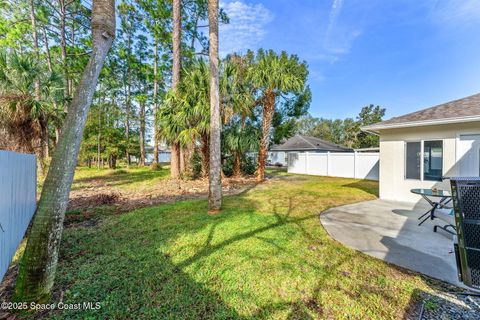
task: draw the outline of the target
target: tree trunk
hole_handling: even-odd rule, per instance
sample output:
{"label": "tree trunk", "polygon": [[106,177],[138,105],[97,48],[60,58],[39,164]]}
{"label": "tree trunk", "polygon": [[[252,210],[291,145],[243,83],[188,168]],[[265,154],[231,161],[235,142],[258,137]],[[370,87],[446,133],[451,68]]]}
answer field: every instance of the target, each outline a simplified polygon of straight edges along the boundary
{"label": "tree trunk", "polygon": [[145,130],[146,126],[145,115],[145,102],[142,101],[140,104],[140,112],[139,110],[140,124],[139,140],[140,146],[140,154],[139,165],[141,166],[145,166],[145,159],[146,155],[145,148]]}
{"label": "tree trunk", "polygon": [[257,181],[262,182],[265,178],[265,171],[266,159],[268,147],[270,136],[270,129],[275,109],[275,102],[276,96],[274,92],[270,89],[266,91],[264,98],[262,130],[262,136],[260,142],[258,158]]}
{"label": "tree trunk", "polygon": [[[172,89],[176,92],[178,85],[180,81],[181,63],[181,0],[173,0],[173,32],[172,36],[173,48],[173,57],[172,80]],[[174,179],[180,179],[180,147],[178,142],[174,141],[171,148],[171,177]]]}
{"label": "tree trunk", "polygon": [[127,49],[128,53],[127,60],[127,76],[126,111],[125,129],[126,145],[127,143],[126,152],[126,158],[128,167],[131,163],[131,157],[129,152],[130,144],[130,124],[131,102],[131,97],[132,75],[131,57],[132,53],[132,42],[131,35],[132,34],[128,33],[127,44]]}
{"label": "tree trunk", "polygon": [[70,97],[69,85],[70,85],[69,81],[68,66],[67,60],[66,43],[66,6],[64,0],[58,0],[59,7],[60,23],[60,41],[61,55],[63,67],[64,75],[64,94],[65,104],[64,108],[65,112],[68,112],[68,101]]}
{"label": "tree trunk", "polygon": [[42,139],[42,144],[44,160],[49,158],[50,154],[49,153],[49,137],[48,122],[47,118],[45,118],[43,119],[42,128],[42,136],[41,141]]}
{"label": "tree trunk", "polygon": [[[46,172],[46,166],[45,162],[48,157],[48,120],[44,117],[42,117],[40,125],[41,125],[40,145],[41,151],[38,153],[42,175],[45,176]],[[37,26],[36,21],[34,0],[29,1],[30,16],[32,31],[33,46],[36,59],[37,63],[40,63],[40,56],[38,42]],[[35,98],[39,103],[41,100],[41,87],[40,80],[36,79],[34,84],[35,90]]]}
{"label": "tree trunk", "polygon": [[110,154],[108,158],[108,165],[109,169],[114,169],[112,170],[116,169],[116,158],[118,158],[114,155]]}
{"label": "tree trunk", "polygon": [[154,139],[153,156],[153,160],[152,165],[158,165],[159,151],[159,138],[157,124],[158,103],[157,99],[158,91],[158,40],[155,32],[154,41],[154,69],[154,84],[153,91],[154,113],[154,120],[153,124],[154,132]]}
{"label": "tree trunk", "polygon": [[177,143],[173,143],[171,146],[171,178],[174,179],[179,179],[180,177],[180,165],[179,167],[180,161],[180,145]]}
{"label": "tree trunk", "polygon": [[203,134],[201,137],[202,143],[201,147],[202,167],[202,177],[206,178],[208,176],[209,172],[210,153],[210,149],[209,142],[208,134]]}
{"label": "tree trunk", "polygon": [[64,219],[82,137],[89,109],[92,102],[99,75],[115,35],[115,0],[93,0],[92,19],[93,48],[91,56],[79,83],[71,104],[71,109],[67,117],[44,184],[41,196],[34,218],[23,257],[20,263],[15,292],[15,300],[19,301],[43,303],[49,300],[54,281],[57,264]]}
{"label": "tree trunk", "polygon": [[221,147],[220,143],[221,125],[220,121],[219,72],[218,39],[218,0],[208,0],[209,29],[209,49],[210,71],[210,157],[209,180],[209,213],[216,213],[220,211],[222,202],[221,167]]}
{"label": "tree trunk", "polygon": [[102,110],[101,109],[103,104],[103,100],[101,105],[100,103],[99,109],[100,113],[98,117],[98,128],[97,147],[97,159],[98,159],[97,167],[100,171],[100,162],[99,160],[101,156],[101,128],[102,124],[101,117]]}
{"label": "tree trunk", "polygon": [[181,27],[182,29],[181,22],[181,0],[173,0],[173,32],[172,36],[173,46],[173,59],[172,82],[172,86],[173,90],[176,90],[179,83],[180,83],[181,61]]}
{"label": "tree trunk", "polygon": [[37,148],[35,153],[36,153],[39,165],[40,165],[40,170],[42,177],[46,177],[47,172],[46,156],[47,158],[46,149],[48,154],[48,146],[47,148],[45,147],[47,138],[46,137],[47,133],[46,122],[44,117],[43,116],[39,118],[40,130],[39,145]]}
{"label": "tree trunk", "polygon": [[[30,11],[30,15],[32,30],[33,45],[34,49],[35,56],[37,60],[37,63],[40,63],[40,59],[38,43],[37,29],[36,22],[35,9],[34,2],[35,1],[31,0],[29,1]],[[40,95],[40,81],[36,78],[35,85],[35,94],[37,101],[40,101],[41,96]]]}
{"label": "tree trunk", "polygon": [[[51,74],[53,71],[53,67],[52,63],[50,50],[48,42],[47,35],[45,27],[42,27],[44,44],[45,48],[48,69]],[[55,147],[58,142],[59,137],[60,133],[60,129],[58,124],[54,122],[55,132]],[[56,116],[59,117],[59,113],[57,101],[53,101],[53,105]]]}
{"label": "tree trunk", "polygon": [[129,151],[130,145],[130,134],[129,136],[130,128],[130,124],[129,117],[130,109],[129,105],[130,105],[129,99],[127,96],[126,109],[125,128],[126,149],[126,153],[125,154],[128,167],[131,163],[131,160]]}
{"label": "tree trunk", "polygon": [[234,157],[233,168],[233,176],[235,177],[239,177],[242,175],[241,168],[241,158],[240,153],[236,153]]}
{"label": "tree trunk", "polygon": [[180,174],[181,176],[185,173],[186,165],[185,161],[186,153],[185,147],[181,146],[179,151],[180,157],[179,162],[181,163],[179,164],[180,170]]}

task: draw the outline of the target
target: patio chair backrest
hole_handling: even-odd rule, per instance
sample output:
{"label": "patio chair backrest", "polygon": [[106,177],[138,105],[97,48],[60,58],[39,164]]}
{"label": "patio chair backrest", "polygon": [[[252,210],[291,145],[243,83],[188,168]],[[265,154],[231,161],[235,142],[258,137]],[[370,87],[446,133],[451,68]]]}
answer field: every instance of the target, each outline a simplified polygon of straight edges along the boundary
{"label": "patio chair backrest", "polygon": [[480,289],[480,177],[461,177],[449,179],[451,180],[452,197],[455,214],[455,220],[458,238],[458,244],[460,257],[462,278],[464,283],[469,286]]}

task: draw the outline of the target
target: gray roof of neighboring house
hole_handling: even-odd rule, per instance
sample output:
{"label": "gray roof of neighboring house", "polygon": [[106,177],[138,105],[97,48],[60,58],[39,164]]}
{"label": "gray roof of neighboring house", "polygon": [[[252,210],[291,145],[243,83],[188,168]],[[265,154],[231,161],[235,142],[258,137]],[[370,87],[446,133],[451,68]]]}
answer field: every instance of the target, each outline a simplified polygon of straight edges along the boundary
{"label": "gray roof of neighboring house", "polygon": [[326,151],[339,152],[352,151],[352,149],[329,142],[315,137],[302,135],[296,135],[286,140],[283,144],[275,145],[270,148],[270,151]]}
{"label": "gray roof of neighboring house", "polygon": [[383,129],[429,125],[475,121],[480,121],[480,94],[476,94],[471,96],[446,103],[394,118],[368,126],[362,127],[362,130],[376,132]]}

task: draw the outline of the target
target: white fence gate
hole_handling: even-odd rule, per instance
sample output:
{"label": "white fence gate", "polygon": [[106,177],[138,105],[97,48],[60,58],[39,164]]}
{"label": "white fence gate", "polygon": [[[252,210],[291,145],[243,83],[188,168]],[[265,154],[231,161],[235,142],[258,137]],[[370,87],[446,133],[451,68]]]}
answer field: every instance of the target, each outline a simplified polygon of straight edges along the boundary
{"label": "white fence gate", "polygon": [[34,155],[18,153],[0,150],[0,282],[6,272],[19,244],[23,237],[36,208],[36,159]]}
{"label": "white fence gate", "polygon": [[311,153],[307,152],[301,153],[292,153],[288,153],[288,172],[291,173],[338,177],[375,180],[379,180],[379,153],[375,153],[371,152],[367,153],[360,152],[334,153],[329,152],[323,153]]}

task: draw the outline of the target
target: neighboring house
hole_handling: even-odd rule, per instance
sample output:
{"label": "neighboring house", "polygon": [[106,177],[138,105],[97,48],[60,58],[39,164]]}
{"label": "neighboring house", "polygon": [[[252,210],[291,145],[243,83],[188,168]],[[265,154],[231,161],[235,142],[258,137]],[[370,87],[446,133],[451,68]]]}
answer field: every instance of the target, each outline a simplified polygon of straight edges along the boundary
{"label": "neighboring house", "polygon": [[288,165],[288,153],[293,152],[297,153],[302,152],[322,153],[331,152],[352,152],[352,149],[329,142],[315,137],[303,135],[295,135],[281,144],[272,146],[268,153],[268,162],[272,165],[280,164],[284,166]]}
{"label": "neighboring house", "polygon": [[479,176],[480,172],[480,94],[467,97],[371,125],[363,127],[362,130],[380,135],[380,198],[394,200],[413,202],[420,198],[409,191],[413,188],[430,188],[435,187],[450,190],[449,180],[443,178],[457,176]]}

